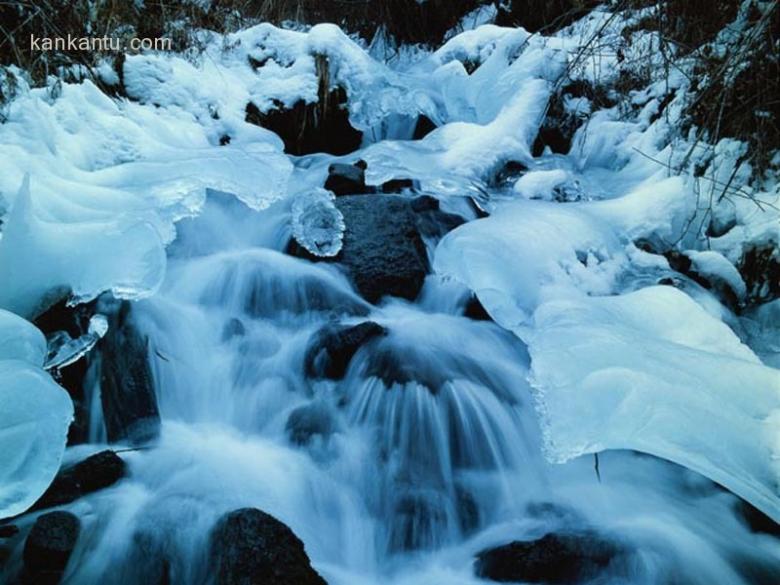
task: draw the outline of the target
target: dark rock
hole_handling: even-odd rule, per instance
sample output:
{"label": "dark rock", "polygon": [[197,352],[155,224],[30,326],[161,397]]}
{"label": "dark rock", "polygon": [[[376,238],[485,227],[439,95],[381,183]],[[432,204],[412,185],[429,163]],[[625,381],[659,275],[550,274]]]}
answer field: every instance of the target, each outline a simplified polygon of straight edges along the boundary
{"label": "dark rock", "polygon": [[109,487],[125,477],[127,470],[126,463],[114,451],[104,450],[60,471],[46,491],[34,505],[32,510],[62,505],[69,503],[90,493]]}
{"label": "dark rock", "polygon": [[417,219],[408,200],[390,195],[378,195],[373,197],[355,196],[344,196],[337,199],[336,204],[344,217],[346,225],[342,250],[337,258],[348,270],[358,290],[364,298],[373,303],[386,294],[414,300],[422,287],[428,268],[427,254],[417,224]]}
{"label": "dark rock", "polygon": [[458,215],[445,212],[438,210],[431,210],[418,213],[417,218],[417,223],[420,234],[425,237],[436,239],[440,239],[449,232],[465,223],[465,219]]}
{"label": "dark rock", "polygon": [[396,193],[400,193],[406,190],[414,190],[419,188],[418,182],[409,178],[398,178],[396,179],[392,179],[385,182],[380,186],[380,191],[385,194]]}
{"label": "dark rock", "polygon": [[418,116],[418,117],[413,134],[413,140],[419,140],[425,137],[431,132],[437,128],[436,124],[428,117],[422,114]]}
{"label": "dark rock", "polygon": [[319,331],[315,336],[315,340],[309,348],[304,359],[304,364],[307,375],[311,377],[324,377],[337,380],[343,377],[352,358],[361,347],[372,339],[386,334],[386,329],[371,320],[354,326],[328,326]]}
{"label": "dark rock", "polygon": [[770,241],[767,245],[748,248],[744,253],[737,267],[747,287],[747,299],[750,304],[758,304],[768,302],[780,297],[780,249],[775,243]]}
{"label": "dark rock", "polygon": [[211,535],[211,553],[217,585],[326,585],[325,580],[312,568],[303,543],[287,526],[275,518],[257,509],[245,508],[228,513],[218,521]]}
{"label": "dark rock", "polygon": [[326,56],[316,54],[315,58],[319,80],[318,101],[310,104],[300,100],[287,110],[281,103],[277,103],[275,109],[264,113],[253,103],[248,103],[246,107],[246,122],[264,127],[275,133],[283,140],[286,152],[293,155],[303,155],[322,152],[338,155],[345,155],[358,149],[362,141],[362,133],[354,128],[349,121],[349,114],[346,106],[348,99],[345,89],[341,86],[330,88],[329,64]]}
{"label": "dark rock", "polygon": [[357,165],[334,163],[329,166],[328,173],[324,188],[333,192],[336,196],[349,195],[364,194],[373,192],[373,188],[367,187],[365,180],[365,169]]}
{"label": "dark rock", "polygon": [[335,431],[335,424],[330,414],[323,404],[309,404],[295,409],[290,413],[285,428],[292,443],[299,445],[308,445],[316,435],[326,440]]}
{"label": "dark rock", "polygon": [[560,127],[556,127],[553,123],[549,125],[546,122],[540,129],[532,148],[532,153],[534,157],[538,157],[542,155],[547,147],[554,153],[567,154],[571,147],[571,143],[574,133],[565,133]]}
{"label": "dark rock", "polygon": [[760,533],[769,534],[774,536],[780,538],[780,525],[771,518],[747,502],[740,499],[737,508],[737,512],[753,532]]}
{"label": "dark rock", "polygon": [[14,525],[10,524],[0,525],[0,538],[10,538],[16,535],[19,531],[18,527]]}
{"label": "dark rock", "polygon": [[244,337],[246,330],[244,325],[239,318],[232,318],[224,325],[221,337],[222,341],[227,341],[235,337]]}
{"label": "dark rock", "polygon": [[101,399],[106,430],[109,442],[127,441],[133,444],[142,444],[157,437],[159,431],[160,419],[151,370],[147,354],[147,341],[140,334],[130,318],[130,302],[124,301],[116,305],[107,306],[112,301],[105,301],[109,320],[109,330],[99,344],[101,355]]}
{"label": "dark rock", "polygon": [[476,295],[472,295],[466,305],[464,312],[464,316],[477,321],[491,321],[492,319]]}
{"label": "dark rock", "polygon": [[438,211],[440,208],[440,203],[438,199],[429,195],[423,195],[411,200],[411,204],[412,210],[416,212],[433,211]]}
{"label": "dark rock", "polygon": [[24,566],[22,582],[31,585],[55,584],[59,582],[77,542],[80,530],[80,520],[70,512],[56,511],[39,516],[26,539],[23,552]]}
{"label": "dark rock", "polygon": [[492,178],[490,182],[492,186],[499,187],[504,187],[518,179],[521,175],[527,171],[527,166],[521,162],[512,160],[508,160],[503,164]]}
{"label": "dark rock", "polygon": [[[90,353],[70,365],[54,370],[51,373],[56,382],[68,392],[74,404],[74,419],[69,428],[68,437],[68,445],[82,444],[88,441],[89,414],[86,404],[84,382],[90,362]],[[77,339],[88,332],[89,322],[95,311],[95,303],[84,304],[71,307],[67,305],[67,299],[63,299],[48,309],[34,320],[34,324],[41,330],[48,339],[60,332],[65,332],[73,339]]]}
{"label": "dark rock", "polygon": [[478,554],[475,566],[475,573],[480,577],[502,582],[565,583],[581,582],[597,575],[607,567],[620,553],[620,549],[614,544],[602,538],[594,532],[587,531],[574,533],[549,533],[539,539],[531,541],[515,541],[505,545],[483,551]]}
{"label": "dark rock", "polygon": [[219,143],[220,146],[224,146],[230,144],[231,140],[231,138],[229,135],[225,134],[225,135],[220,136]]}
{"label": "dark rock", "polygon": [[676,250],[669,250],[663,254],[672,269],[683,274],[687,274],[691,272],[692,263],[691,259],[686,255]]}

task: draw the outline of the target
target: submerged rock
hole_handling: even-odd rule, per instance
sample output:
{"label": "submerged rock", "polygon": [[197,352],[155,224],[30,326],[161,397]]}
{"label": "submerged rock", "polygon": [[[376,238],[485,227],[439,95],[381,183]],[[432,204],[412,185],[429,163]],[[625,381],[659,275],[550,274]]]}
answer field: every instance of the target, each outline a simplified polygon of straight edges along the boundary
{"label": "submerged rock", "polygon": [[325,440],[335,431],[335,424],[333,418],[324,405],[314,403],[299,407],[292,411],[288,418],[285,429],[292,443],[299,445],[306,445],[310,443],[314,437],[318,436]]}
{"label": "submerged rock", "polygon": [[358,290],[364,298],[373,303],[387,294],[412,300],[416,298],[421,289],[428,270],[427,256],[417,223],[417,219],[408,200],[390,195],[377,195],[372,197],[346,196],[338,198],[336,204],[344,217],[346,226],[342,251],[337,259],[347,268]]}
{"label": "submerged rock", "polygon": [[477,556],[475,571],[478,576],[500,582],[565,583],[581,582],[599,574],[620,554],[620,548],[592,531],[571,533],[549,533],[536,540],[530,541],[515,541],[508,544],[480,552]]}
{"label": "submerged rock", "polygon": [[112,450],[104,450],[60,471],[50,486],[31,509],[39,509],[66,504],[95,491],[109,487],[125,477],[127,469],[126,463]]}
{"label": "submerged rock", "polygon": [[156,437],[159,432],[160,419],[151,370],[148,360],[146,342],[130,319],[130,302],[124,301],[113,307],[109,322],[109,331],[99,344],[101,352],[101,399],[105,425],[109,442],[127,441],[132,444],[142,444]]}
{"label": "submerged rock", "polygon": [[327,585],[325,580],[313,569],[302,542],[289,527],[270,515],[253,508],[245,508],[228,513],[218,521],[211,535],[211,553],[217,585]]}
{"label": "submerged rock", "polygon": [[62,511],[56,511],[39,516],[26,539],[23,552],[24,568],[21,581],[26,585],[55,585],[59,583],[78,540],[80,529],[80,521],[73,513]]}
{"label": "submerged rock", "polygon": [[304,361],[305,373],[310,377],[323,377],[337,380],[343,378],[350,362],[357,351],[370,340],[386,333],[386,329],[371,320],[354,326],[325,327],[316,334],[313,342],[307,351]]}

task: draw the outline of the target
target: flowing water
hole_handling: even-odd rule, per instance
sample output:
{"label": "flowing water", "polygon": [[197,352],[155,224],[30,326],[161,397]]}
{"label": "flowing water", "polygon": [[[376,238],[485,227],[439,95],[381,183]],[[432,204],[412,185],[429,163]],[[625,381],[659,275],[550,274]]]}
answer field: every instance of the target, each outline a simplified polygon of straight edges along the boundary
{"label": "flowing water", "polygon": [[[119,585],[158,583],[167,571],[172,583],[195,584],[208,582],[208,533],[222,513],[251,505],[282,519],[303,540],[314,565],[332,585],[390,584],[439,585],[478,583],[471,566],[476,552],[514,540],[536,538],[552,530],[592,528],[623,544],[630,554],[596,581],[604,583],[657,583],[746,584],[761,581],[764,559],[778,558],[778,544],[772,537],[751,533],[734,512],[738,500],[698,475],[662,461],[628,452],[603,453],[596,473],[591,457],[556,466],[544,461],[532,394],[527,381],[529,358],[523,342],[491,322],[462,317],[466,295],[454,285],[430,277],[418,303],[389,299],[376,308],[363,301],[335,266],[295,258],[282,253],[288,239],[288,206],[281,203],[255,213],[228,196],[213,193],[202,215],[179,224],[179,238],[171,248],[166,284],[156,296],[135,306],[135,321],[147,336],[163,423],[160,440],[152,448],[123,453],[132,470],[129,480],[70,505],[83,520],[82,535],[65,581],[69,584],[115,583]],[[390,331],[358,351],[343,381],[313,381],[304,377],[304,356],[312,335],[327,322],[358,323],[371,318]],[[102,441],[98,408],[94,408],[92,442]],[[71,458],[94,447],[72,449]]]}

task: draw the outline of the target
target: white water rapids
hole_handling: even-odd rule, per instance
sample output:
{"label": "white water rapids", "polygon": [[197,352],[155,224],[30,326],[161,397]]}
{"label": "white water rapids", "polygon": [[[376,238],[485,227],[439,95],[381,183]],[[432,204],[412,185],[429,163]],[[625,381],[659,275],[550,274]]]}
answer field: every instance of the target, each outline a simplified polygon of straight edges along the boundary
{"label": "white water rapids", "polygon": [[[130,479],[71,504],[85,525],[64,583],[136,585],[158,582],[164,565],[173,583],[195,584],[208,582],[208,534],[220,515],[238,507],[255,506],[283,520],[303,541],[315,567],[332,585],[460,585],[482,583],[472,572],[474,554],[487,547],[537,537],[561,527],[593,528],[633,551],[617,573],[599,576],[598,583],[749,584],[778,550],[772,537],[751,533],[735,514],[736,498],[697,474],[657,459],[621,450],[601,454],[598,478],[591,456],[554,466],[543,459],[540,431],[528,381],[529,356],[522,341],[493,323],[461,317],[464,298],[432,275],[417,304],[391,299],[376,307],[364,303],[334,266],[285,256],[289,210],[283,203],[256,213],[229,197],[213,193],[201,217],[181,222],[163,289],[152,299],[136,304],[135,320],[147,336],[163,423],[160,442],[148,449],[122,454],[131,465]],[[388,328],[389,334],[359,350],[342,382],[308,380],[304,375],[303,358],[313,332],[328,322],[358,323],[370,319]],[[316,433],[305,447],[295,444],[287,427],[290,414],[302,407]],[[427,384],[386,382],[373,375],[378,363],[391,370],[399,365]],[[95,423],[92,440],[102,439]]]}

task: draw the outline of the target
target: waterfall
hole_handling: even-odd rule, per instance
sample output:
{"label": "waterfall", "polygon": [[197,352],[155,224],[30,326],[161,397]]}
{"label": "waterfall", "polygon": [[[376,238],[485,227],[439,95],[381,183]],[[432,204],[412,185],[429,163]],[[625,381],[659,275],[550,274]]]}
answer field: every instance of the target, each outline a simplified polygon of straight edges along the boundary
{"label": "waterfall", "polygon": [[[131,468],[130,479],[75,504],[91,511],[84,516],[86,534],[68,583],[110,582],[125,585],[153,582],[165,569],[173,583],[207,583],[210,568],[206,552],[209,532],[221,514],[240,507],[257,507],[284,521],[302,539],[316,569],[332,584],[479,584],[471,566],[476,552],[513,539],[533,539],[553,530],[586,527],[608,535],[633,552],[599,578],[598,583],[749,583],[755,574],[733,568],[754,566],[767,543],[749,532],[733,515],[736,499],[694,473],[654,458],[625,451],[602,453],[598,475],[587,457],[562,465],[550,465],[542,456],[542,437],[528,380],[530,358],[523,342],[491,321],[476,321],[462,315],[466,298],[457,287],[431,275],[418,303],[390,299],[375,307],[362,300],[335,266],[285,256],[284,205],[254,212],[219,194],[212,194],[202,216],[181,222],[165,283],[158,295],[135,305],[134,320],[147,339],[162,423],[161,437],[152,447],[125,454]],[[342,380],[314,380],[305,376],[306,351],[318,329],[336,322],[355,324],[371,319],[388,332],[357,350]]]}

